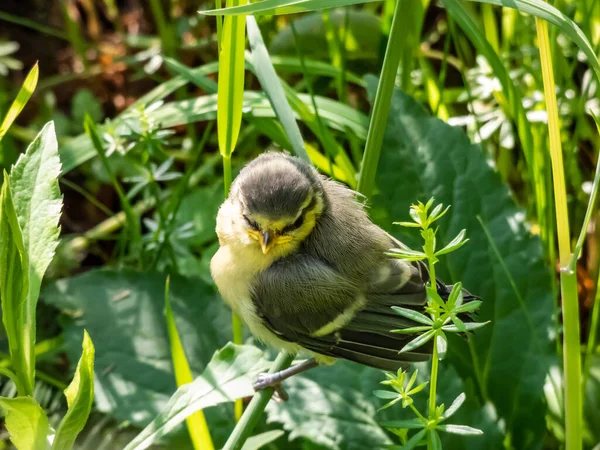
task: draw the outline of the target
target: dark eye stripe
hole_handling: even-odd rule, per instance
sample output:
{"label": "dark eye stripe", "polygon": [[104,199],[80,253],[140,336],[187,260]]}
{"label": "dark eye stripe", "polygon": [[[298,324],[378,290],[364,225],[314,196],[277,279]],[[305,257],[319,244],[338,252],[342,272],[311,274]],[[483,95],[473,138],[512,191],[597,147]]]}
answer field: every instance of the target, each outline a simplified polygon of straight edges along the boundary
{"label": "dark eye stripe", "polygon": [[298,229],[303,225],[305,218],[306,214],[312,210],[316,205],[317,199],[314,195],[311,201],[303,210],[301,214],[295,222],[283,228],[282,232],[286,233]]}
{"label": "dark eye stripe", "polygon": [[259,227],[257,223],[249,218],[244,213],[243,217],[246,222],[252,229],[257,230],[258,230]]}

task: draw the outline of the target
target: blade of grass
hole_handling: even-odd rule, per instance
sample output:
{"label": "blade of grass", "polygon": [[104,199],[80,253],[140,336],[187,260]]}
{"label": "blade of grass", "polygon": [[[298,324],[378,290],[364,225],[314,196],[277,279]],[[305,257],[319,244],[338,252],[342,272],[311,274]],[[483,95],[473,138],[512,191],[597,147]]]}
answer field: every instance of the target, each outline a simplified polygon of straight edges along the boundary
{"label": "blade of grass", "polygon": [[390,104],[401,54],[396,51],[403,38],[400,1],[398,2],[395,9],[381,73],[373,106],[358,183],[357,190],[369,199],[375,187],[375,179],[390,107]]}
{"label": "blade of grass", "polygon": [[14,101],[13,102],[10,107],[0,126],[0,142],[10,127],[27,103],[34,91],[38,82],[39,72],[37,61],[28,74]]}
{"label": "blade of grass", "polygon": [[280,120],[285,130],[296,155],[306,161],[310,161],[304,145],[304,141],[293,113],[287,100],[285,93],[273,66],[256,20],[253,16],[247,16],[246,20],[251,51],[251,58],[254,71],[263,89],[267,95],[273,108]]}
{"label": "blade of grass", "polygon": [[560,276],[563,307],[564,341],[563,345],[565,392],[566,445],[569,450],[580,450],[582,446],[582,434],[583,430],[582,415],[581,366],[579,319],[579,310],[576,272],[568,267],[572,258],[570,240],[566,190],[563,165],[558,110],[547,23],[536,18],[536,25],[540,54],[545,98],[548,115],[549,143],[552,165],[556,211],[557,233],[561,271]]}
{"label": "blade of grass", "polygon": [[[245,16],[236,16],[234,17],[225,17],[223,21],[219,59],[218,97],[217,101],[218,105],[217,118],[219,150],[223,158],[224,197],[228,197],[232,179],[231,156],[235,148],[241,127],[242,111],[244,96],[244,78]],[[233,343],[242,344],[242,322],[236,314],[232,312]],[[243,407],[241,400],[236,400],[235,405],[235,414],[237,421],[241,418]],[[226,5],[231,7],[245,4],[247,0],[226,0]]]}
{"label": "blade of grass", "polygon": [[[170,279],[168,276],[165,285],[165,312],[175,376],[178,389],[182,385],[193,382],[193,376],[182,344],[178,333],[171,306],[169,291]],[[195,450],[214,450],[214,447],[208,426],[202,410],[199,410],[186,418],[186,425]]]}

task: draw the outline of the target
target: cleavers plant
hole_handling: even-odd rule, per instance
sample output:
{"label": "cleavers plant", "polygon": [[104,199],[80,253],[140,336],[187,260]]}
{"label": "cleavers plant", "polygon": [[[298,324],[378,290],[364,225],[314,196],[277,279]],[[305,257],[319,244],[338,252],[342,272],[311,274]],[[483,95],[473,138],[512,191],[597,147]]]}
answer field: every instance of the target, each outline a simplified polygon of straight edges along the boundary
{"label": "cleavers plant", "polygon": [[[395,224],[407,227],[420,228],[424,244],[421,252],[404,247],[391,249],[387,255],[408,261],[427,261],[431,281],[426,285],[427,303],[426,311],[429,316],[407,308],[391,306],[397,314],[422,325],[390,331],[397,333],[418,335],[401,349],[400,353],[415,350],[433,339],[433,346],[429,387],[429,405],[427,414],[421,413],[414,405],[412,396],[425,388],[427,381],[414,387],[417,378],[418,370],[414,371],[406,384],[407,372],[400,368],[396,374],[386,373],[388,379],[381,383],[390,386],[394,391],[378,390],[373,393],[378,397],[390,401],[379,409],[385,409],[401,401],[403,408],[409,407],[417,417],[411,420],[393,421],[384,424],[405,440],[402,450],[410,450],[425,441],[428,449],[437,450],[442,448],[438,431],[466,435],[477,435],[483,432],[470,426],[445,424],[445,420],[452,416],[460,407],[466,398],[465,394],[461,393],[446,411],[443,404],[437,406],[436,397],[439,360],[443,359],[447,351],[448,341],[445,333],[465,333],[484,326],[489,322],[482,323],[461,321],[460,314],[471,313],[479,308],[482,302],[474,299],[465,302],[461,282],[454,285],[446,301],[439,295],[437,286],[435,274],[435,264],[439,261],[438,257],[456,250],[463,246],[468,240],[464,229],[449,243],[442,249],[436,251],[436,234],[439,229],[431,226],[448,211],[449,207],[443,209],[443,205],[439,204],[432,209],[435,200],[431,198],[426,204],[420,202],[410,207],[410,215],[414,222],[399,222]],[[420,430],[407,440],[407,432],[410,428]]]}

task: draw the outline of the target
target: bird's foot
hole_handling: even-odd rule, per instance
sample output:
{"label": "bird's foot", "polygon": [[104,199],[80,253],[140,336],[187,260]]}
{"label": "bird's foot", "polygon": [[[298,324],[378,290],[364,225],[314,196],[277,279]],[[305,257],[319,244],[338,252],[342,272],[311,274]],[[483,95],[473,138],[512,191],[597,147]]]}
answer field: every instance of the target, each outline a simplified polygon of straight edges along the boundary
{"label": "bird's foot", "polygon": [[270,387],[274,389],[274,396],[277,401],[287,401],[289,398],[289,396],[282,384],[280,377],[276,374],[260,373],[257,378],[253,385],[254,390],[257,391],[263,390]]}

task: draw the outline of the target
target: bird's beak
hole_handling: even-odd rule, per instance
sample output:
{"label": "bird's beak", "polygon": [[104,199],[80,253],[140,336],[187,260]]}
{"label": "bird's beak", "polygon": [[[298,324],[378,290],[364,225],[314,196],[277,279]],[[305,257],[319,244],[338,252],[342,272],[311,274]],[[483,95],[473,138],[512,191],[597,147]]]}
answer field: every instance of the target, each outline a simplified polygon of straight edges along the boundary
{"label": "bird's beak", "polygon": [[260,242],[263,253],[263,254],[267,254],[272,247],[273,247],[275,243],[274,235],[275,234],[268,231],[263,231],[265,232],[261,232]]}

